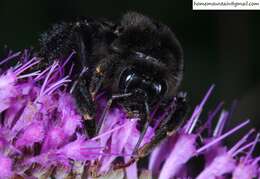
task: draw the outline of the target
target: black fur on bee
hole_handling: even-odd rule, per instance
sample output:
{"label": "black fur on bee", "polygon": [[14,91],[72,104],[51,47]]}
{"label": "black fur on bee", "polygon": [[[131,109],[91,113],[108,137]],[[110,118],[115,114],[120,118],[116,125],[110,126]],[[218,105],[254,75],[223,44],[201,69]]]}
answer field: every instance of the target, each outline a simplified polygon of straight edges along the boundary
{"label": "black fur on bee", "polygon": [[[39,55],[45,58],[47,64],[58,58],[67,57],[72,51],[76,51],[76,56],[69,62],[75,64],[75,69],[72,75],[75,82],[72,92],[76,99],[80,111],[84,115],[86,119],[91,119],[96,115],[95,98],[97,94],[104,90],[109,97],[108,103],[101,116],[98,123],[93,123],[94,120],[86,120],[86,129],[90,137],[98,132],[109,109],[115,103],[123,106],[129,115],[138,115],[141,119],[140,124],[141,136],[137,144],[133,154],[147,155],[150,151],[155,146],[166,137],[169,132],[174,130],[180,125],[186,110],[186,101],[184,95],[178,95],[177,91],[183,76],[183,51],[179,42],[169,27],[144,15],[134,12],[124,14],[119,23],[101,19],[84,18],[74,22],[65,22],[55,25],[47,32],[42,34],[40,40],[40,48]],[[169,113],[162,122],[152,141],[143,148],[139,149],[140,144],[148,126],[154,123],[150,116],[150,112],[160,102],[159,108],[162,110],[174,99],[174,109],[170,110]],[[83,69],[87,69],[85,73],[81,73]]]}

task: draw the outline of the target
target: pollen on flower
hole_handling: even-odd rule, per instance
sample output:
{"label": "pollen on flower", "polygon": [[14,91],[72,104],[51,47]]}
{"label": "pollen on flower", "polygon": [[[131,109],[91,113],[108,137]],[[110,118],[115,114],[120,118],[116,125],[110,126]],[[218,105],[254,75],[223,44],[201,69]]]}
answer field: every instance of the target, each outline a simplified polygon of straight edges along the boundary
{"label": "pollen on flower", "polygon": [[[165,139],[155,147],[151,147],[151,154],[146,158],[140,158],[139,153],[134,151],[137,143],[142,133],[140,129],[140,121],[139,117],[132,118],[127,115],[122,107],[112,107],[106,114],[100,130],[93,135],[89,135],[86,128],[90,128],[78,110],[75,99],[71,94],[75,88],[77,81],[71,81],[69,76],[73,70],[73,64],[67,73],[65,69],[68,62],[76,52],[72,52],[68,58],[64,60],[59,59],[42,70],[34,70],[34,66],[41,63],[38,57],[29,58],[28,51],[11,54],[0,62],[1,71],[0,78],[0,178],[9,178],[17,176],[24,178],[92,178],[98,176],[105,178],[141,178],[145,177],[166,179],[175,178],[224,178],[229,175],[237,179],[259,177],[259,165],[260,157],[254,157],[254,152],[260,136],[254,129],[247,132],[243,137],[230,147],[225,146],[222,141],[240,131],[244,126],[248,125],[250,121],[246,120],[233,128],[227,128],[226,124],[229,119],[230,112],[223,109],[223,102],[209,113],[208,117],[203,119],[203,109],[215,86],[210,87],[202,101],[194,110],[190,117],[175,131],[168,132]],[[138,149],[142,150],[151,144],[168,116],[174,112],[175,100],[162,111],[158,108],[151,112],[150,117],[154,124],[148,125]],[[105,93],[95,94],[95,98],[98,108],[98,113],[104,111],[107,101]],[[201,156],[204,160],[202,169],[196,171],[189,162]],[[1,68],[1,65],[11,60],[18,63],[8,68]],[[101,114],[97,114],[97,118],[91,120],[97,123]],[[148,166],[137,163],[147,163],[148,157]],[[82,73],[87,71],[84,67]]]}

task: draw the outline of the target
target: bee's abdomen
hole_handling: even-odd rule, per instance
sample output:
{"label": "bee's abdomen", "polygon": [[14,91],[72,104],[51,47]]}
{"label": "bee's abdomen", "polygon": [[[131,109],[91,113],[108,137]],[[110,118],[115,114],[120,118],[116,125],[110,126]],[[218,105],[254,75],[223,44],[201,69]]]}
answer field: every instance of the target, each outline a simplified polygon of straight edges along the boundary
{"label": "bee's abdomen", "polygon": [[42,56],[50,60],[51,60],[64,57],[68,55],[72,50],[76,48],[74,41],[73,33],[73,28],[71,24],[67,23],[60,23],[52,26],[51,30],[48,31],[42,34],[41,35],[39,40],[40,46],[40,56]]}

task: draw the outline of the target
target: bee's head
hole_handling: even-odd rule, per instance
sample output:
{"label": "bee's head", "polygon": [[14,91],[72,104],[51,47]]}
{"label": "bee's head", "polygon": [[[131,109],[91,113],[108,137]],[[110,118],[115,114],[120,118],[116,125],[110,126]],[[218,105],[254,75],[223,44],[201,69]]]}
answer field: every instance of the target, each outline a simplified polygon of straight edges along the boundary
{"label": "bee's head", "polygon": [[166,82],[162,79],[157,78],[151,74],[150,74],[144,71],[146,70],[141,71],[140,69],[133,67],[126,67],[122,72],[120,76],[118,86],[120,93],[130,93],[142,95],[142,97],[148,101],[150,103],[152,103],[159,99],[159,98],[164,96],[167,90],[167,86]]}
{"label": "bee's head", "polygon": [[183,66],[183,62],[182,49],[176,37],[168,27],[145,16],[134,12],[132,13],[128,13],[124,15],[119,26],[114,32],[117,36],[110,46],[110,53],[101,61],[97,71],[102,71],[105,79],[103,85],[106,88],[113,94],[132,93],[137,93],[144,97],[151,104],[155,102],[159,99],[173,97],[176,93],[178,87],[182,78]]}

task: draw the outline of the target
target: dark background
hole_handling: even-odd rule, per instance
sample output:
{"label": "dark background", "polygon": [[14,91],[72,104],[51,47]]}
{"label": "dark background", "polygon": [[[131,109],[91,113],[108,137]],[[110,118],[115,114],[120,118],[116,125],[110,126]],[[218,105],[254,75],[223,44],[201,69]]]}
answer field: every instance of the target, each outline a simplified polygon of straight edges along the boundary
{"label": "dark background", "polygon": [[236,124],[247,117],[251,118],[253,121],[252,125],[258,128],[260,123],[260,73],[259,69],[260,65],[260,51],[259,47],[260,33],[259,12],[255,11],[192,11],[192,3],[190,2],[168,0],[160,1],[145,0],[117,1],[72,1],[66,0],[60,1],[48,0],[42,1],[28,0],[26,1],[0,0],[0,44],[1,48],[6,44],[14,50],[18,50],[32,46],[37,44],[37,39],[40,33],[46,30],[50,25],[58,21],[72,19],[78,16],[83,16],[104,17],[112,19],[118,19],[125,12],[132,10],[138,11],[162,21],[170,26],[177,35],[183,46],[185,54],[185,74],[182,89],[186,90],[189,94],[190,102],[192,106],[198,103],[211,84],[217,84],[212,97],[207,104],[207,108],[211,108],[221,100],[225,100],[225,107],[228,109],[233,100],[238,100],[238,104],[235,111],[230,127]]}

